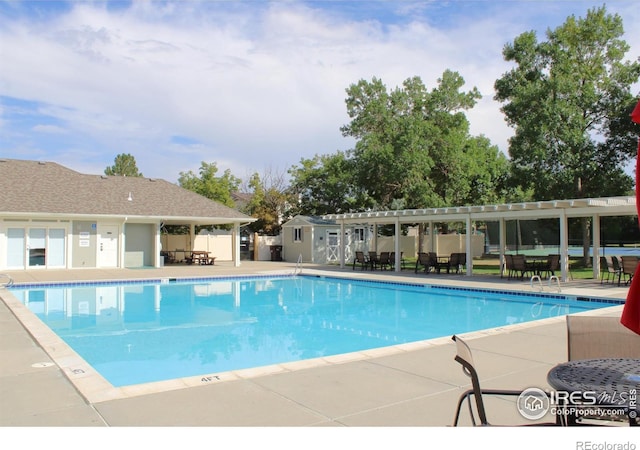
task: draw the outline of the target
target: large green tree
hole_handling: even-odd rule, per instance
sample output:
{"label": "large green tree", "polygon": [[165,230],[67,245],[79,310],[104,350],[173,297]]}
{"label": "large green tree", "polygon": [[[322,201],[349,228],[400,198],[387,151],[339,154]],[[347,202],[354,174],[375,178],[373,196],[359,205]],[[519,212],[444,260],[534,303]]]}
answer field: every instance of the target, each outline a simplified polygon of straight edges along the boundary
{"label": "large green tree", "polygon": [[617,15],[609,15],[603,7],[589,10],[585,18],[569,17],[564,24],[553,30],[547,30],[547,41],[538,42],[534,31],[523,33],[503,49],[504,60],[515,63],[515,67],[495,82],[496,100],[504,103],[502,109],[510,126],[515,129],[515,135],[510,139],[509,148],[514,176],[525,188],[532,187],[536,200],[592,197],[627,194],[632,187],[632,179],[624,173],[624,168],[635,154],[635,138],[628,115],[636,101],[630,91],[631,85],[637,81],[640,73],[640,63],[623,60],[629,47],[621,38],[623,31],[622,19]]}
{"label": "large green tree", "polygon": [[180,172],[178,182],[181,187],[187,189],[232,208],[236,206],[231,194],[237,191],[242,180],[232,175],[229,169],[224,172],[222,176],[217,176],[218,170],[217,166],[215,162],[210,163],[202,162],[197,176],[193,171],[184,172]]}
{"label": "large green tree", "polygon": [[[470,137],[469,124],[463,111],[473,107],[480,95],[476,87],[467,92],[460,91],[465,82],[458,73],[447,70],[438,81],[437,86],[429,91],[418,76],[405,80],[401,87],[388,91],[382,81],[375,78],[370,82],[361,80],[347,89],[347,109],[351,122],[341,128],[343,134],[357,139],[353,153],[355,182],[366,191],[377,209],[452,206],[481,202],[495,201],[495,193],[501,191],[497,184],[502,181],[508,165],[506,158],[485,140]],[[474,183],[482,183],[482,189],[474,190]]]}
{"label": "large green tree", "polygon": [[[636,138],[628,115],[636,102],[630,90],[640,75],[640,63],[623,60],[629,47],[621,37],[623,33],[622,19],[617,15],[607,14],[605,7],[589,9],[585,18],[569,17],[563,25],[546,33],[547,40],[539,43],[534,32],[524,32],[502,50],[505,60],[515,63],[515,67],[495,82],[496,100],[504,103],[502,109],[510,126],[515,127],[515,134],[509,141],[509,151],[512,162],[513,177],[519,181],[525,189],[530,188],[536,200],[580,198],[628,194],[633,185],[633,179],[624,172],[625,167],[635,154]],[[589,264],[590,227],[588,218],[581,220],[585,264]]]}
{"label": "large green tree", "polygon": [[309,159],[301,159],[299,165],[295,165],[288,170],[291,177],[290,186],[291,204],[290,215],[302,214],[307,215],[317,215],[352,212],[365,209],[372,206],[372,203],[364,191],[360,189],[356,180],[355,161],[351,159],[349,153],[340,151],[330,155],[317,155]]}
{"label": "large green tree", "polygon": [[134,157],[130,154],[120,154],[115,157],[114,161],[114,165],[107,167],[104,172],[107,175],[114,176],[112,175],[119,176],[140,177],[144,176],[139,171]]}

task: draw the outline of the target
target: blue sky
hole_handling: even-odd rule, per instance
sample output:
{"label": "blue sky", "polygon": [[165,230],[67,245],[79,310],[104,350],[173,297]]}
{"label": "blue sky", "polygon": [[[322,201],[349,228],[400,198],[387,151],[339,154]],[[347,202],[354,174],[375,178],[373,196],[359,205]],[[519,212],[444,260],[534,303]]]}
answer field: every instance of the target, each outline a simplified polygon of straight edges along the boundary
{"label": "blue sky", "polygon": [[[507,127],[494,99],[493,82],[511,67],[502,60],[502,47],[524,31],[535,30],[542,41],[546,30],[561,25],[569,15],[584,16],[589,8],[602,6],[604,2],[491,0],[449,1],[361,1],[231,0],[73,2],[0,0],[0,157],[54,161],[84,173],[101,174],[120,152],[133,154],[143,175],[176,182],[180,172],[197,171],[202,161],[216,163],[221,173],[228,168],[235,176],[245,179],[252,173],[283,173],[302,159],[352,148],[353,142],[343,137],[338,129],[348,121],[345,105],[345,88],[361,79],[379,78],[391,89],[410,77],[419,76],[430,89],[445,69],[457,70],[466,80],[465,90],[477,86],[484,98],[468,114],[473,135],[484,134],[505,153],[512,130]],[[635,0],[616,0],[605,3],[608,11],[622,16],[629,45],[628,60],[640,56],[640,11]]]}

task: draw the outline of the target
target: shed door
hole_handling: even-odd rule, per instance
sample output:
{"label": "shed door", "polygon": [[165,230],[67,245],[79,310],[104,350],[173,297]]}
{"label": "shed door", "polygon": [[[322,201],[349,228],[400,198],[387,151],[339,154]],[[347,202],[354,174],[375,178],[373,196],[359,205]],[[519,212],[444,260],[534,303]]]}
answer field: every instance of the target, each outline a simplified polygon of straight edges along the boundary
{"label": "shed door", "polygon": [[335,231],[327,230],[326,233],[326,241],[327,259],[326,257],[328,263],[333,262],[339,262],[339,233]]}
{"label": "shed door", "polygon": [[[326,230],[326,237],[327,262],[340,262],[340,249],[341,243],[339,237],[340,236],[339,231],[333,230]],[[345,261],[349,261],[351,258],[351,235],[350,230],[345,230],[345,249],[344,247],[345,254]]]}

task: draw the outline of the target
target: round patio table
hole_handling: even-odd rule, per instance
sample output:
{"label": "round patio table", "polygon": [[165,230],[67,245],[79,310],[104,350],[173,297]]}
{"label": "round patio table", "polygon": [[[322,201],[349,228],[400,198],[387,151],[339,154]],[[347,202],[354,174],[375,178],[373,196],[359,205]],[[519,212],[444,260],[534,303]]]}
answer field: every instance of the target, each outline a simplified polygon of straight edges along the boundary
{"label": "round patio table", "polygon": [[560,364],[551,369],[546,379],[554,389],[572,394],[569,399],[573,400],[582,398],[582,406],[594,402],[599,406],[618,408],[624,410],[629,419],[631,425],[637,425],[638,407],[637,398],[640,387],[640,359],[622,358],[600,358],[596,359],[575,360]]}

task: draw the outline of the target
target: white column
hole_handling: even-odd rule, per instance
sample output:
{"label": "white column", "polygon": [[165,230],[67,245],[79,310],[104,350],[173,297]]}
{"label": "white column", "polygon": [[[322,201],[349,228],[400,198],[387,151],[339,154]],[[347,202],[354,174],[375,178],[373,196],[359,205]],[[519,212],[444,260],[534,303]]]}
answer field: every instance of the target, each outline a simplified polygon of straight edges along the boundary
{"label": "white column", "polygon": [[374,223],[373,226],[373,234],[372,238],[373,248],[370,248],[369,251],[375,251],[377,254],[377,249],[378,231],[378,227],[377,223]]}
{"label": "white column", "polygon": [[401,272],[401,264],[400,243],[401,233],[400,222],[398,217],[396,217],[395,223],[394,242],[395,260],[394,262],[395,272]]}
{"label": "white column", "polygon": [[568,222],[565,211],[565,210],[561,208],[559,222],[560,220],[560,243],[561,255],[560,259],[561,265],[561,278],[563,282],[568,280],[569,257],[568,259]]}
{"label": "white column", "polygon": [[155,244],[155,252],[154,265],[156,268],[161,266],[163,257],[160,254],[163,249],[162,250],[161,237],[161,228],[160,223],[157,227],[156,231]]}
{"label": "white column", "polygon": [[505,218],[499,218],[499,252],[501,277],[504,275],[505,263],[506,239],[506,223]]}
{"label": "white column", "polygon": [[340,268],[344,268],[345,266],[345,249],[347,242],[346,243],[345,232],[345,226],[344,221],[340,221],[340,241],[339,250]]}
{"label": "white column", "polygon": [[194,250],[195,238],[195,224],[191,223],[193,224],[190,224],[190,248],[187,250],[192,251]]}
{"label": "white column", "polygon": [[240,260],[240,223],[234,223],[233,231],[232,236],[232,256],[234,267],[239,267],[241,263]]}
{"label": "white column", "polygon": [[436,239],[434,229],[434,222],[429,220],[428,224],[429,228],[430,244],[430,249],[428,249],[432,252],[437,252],[436,245]]}
{"label": "white column", "polygon": [[598,279],[600,275],[600,263],[599,256],[600,258],[599,250],[601,245],[600,238],[600,217],[597,213],[592,217],[593,229],[593,235],[592,240],[593,254],[592,256],[593,260],[592,264],[593,270],[593,279]]}
{"label": "white column", "polygon": [[466,275],[471,276],[473,271],[472,248],[472,228],[471,230],[472,223],[470,215],[467,215],[466,222]]}

